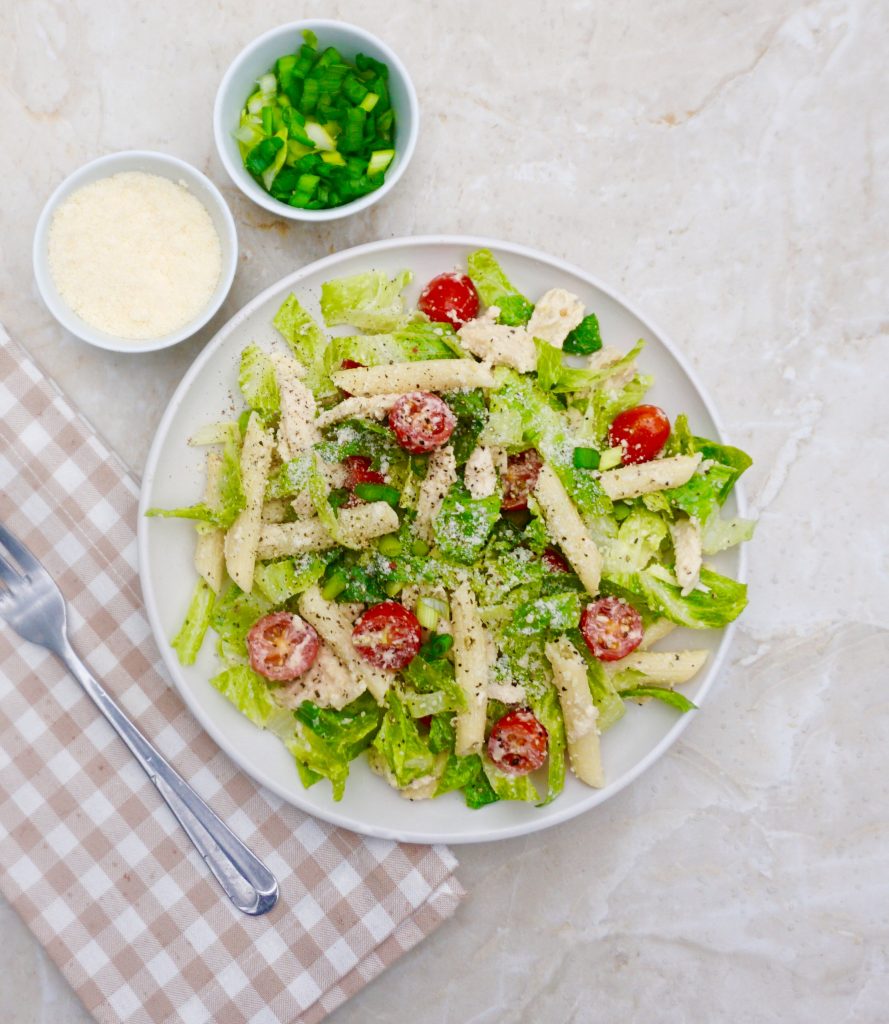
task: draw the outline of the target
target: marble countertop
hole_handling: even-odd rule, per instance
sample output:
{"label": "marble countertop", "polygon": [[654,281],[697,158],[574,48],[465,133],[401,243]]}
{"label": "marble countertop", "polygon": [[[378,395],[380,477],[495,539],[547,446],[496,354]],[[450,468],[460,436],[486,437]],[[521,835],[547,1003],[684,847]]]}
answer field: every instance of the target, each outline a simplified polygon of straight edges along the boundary
{"label": "marble countertop", "polygon": [[[761,523],[750,553],[751,597],[730,660],[703,711],[673,749],[634,785],[586,816],[541,835],[458,851],[470,897],[452,921],[332,1017],[336,1024],[460,1024],[616,1021],[883,1021],[889,992],[885,868],[889,845],[886,703],[889,545],[883,479],[869,471],[889,458],[883,383],[889,370],[889,120],[882,40],[889,31],[889,6],[867,0],[755,0],[733,5],[676,1],[540,4],[530,0],[400,4],[340,0],[323,11],[377,31],[401,54],[415,79],[424,118],[414,163],[392,195],[365,214],[322,227],[289,225],[250,203],[229,185],[212,145],[211,106],[219,76],[237,51],[260,31],[298,16],[290,4],[22,0],[6,6],[0,44],[0,319],[51,373],[137,473],[162,410],[184,370],[216,328],[258,291],[307,261],[362,241],[422,233],[478,233],[529,244],[582,266],[633,298],[686,352],[720,407],[729,437],[755,455],[746,490]],[[222,188],[239,224],[242,264],[225,309],[199,338],[161,354],[126,357],[91,349],[63,333],[40,304],[30,270],[30,240],[41,205],[64,175],[98,154],[135,147],[161,149],[197,164]],[[0,1018],[7,1024],[73,1024],[89,1018],[10,908],[0,906]]]}

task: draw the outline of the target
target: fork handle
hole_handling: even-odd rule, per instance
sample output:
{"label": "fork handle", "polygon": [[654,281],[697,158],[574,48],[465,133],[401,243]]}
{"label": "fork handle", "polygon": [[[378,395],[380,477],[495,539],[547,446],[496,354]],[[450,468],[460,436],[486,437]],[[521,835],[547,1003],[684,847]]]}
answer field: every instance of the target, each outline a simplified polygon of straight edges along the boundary
{"label": "fork handle", "polygon": [[278,900],[278,884],[274,875],[224,823],[169,763],[132,722],[90,672],[66,640],[64,646],[57,653],[68,669],[72,673],[130,750],[155,786],[234,905],[244,913],[255,916],[268,912]]}

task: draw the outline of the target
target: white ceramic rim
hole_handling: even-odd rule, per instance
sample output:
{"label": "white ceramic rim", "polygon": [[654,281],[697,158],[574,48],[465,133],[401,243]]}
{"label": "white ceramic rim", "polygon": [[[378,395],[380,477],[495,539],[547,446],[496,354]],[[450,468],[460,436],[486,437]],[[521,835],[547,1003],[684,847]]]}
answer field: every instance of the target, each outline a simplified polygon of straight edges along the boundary
{"label": "white ceramic rim", "polygon": [[[33,270],[39,293],[46,307],[60,325],[79,339],[98,348],[121,353],[136,354],[156,351],[170,347],[191,337],[207,324],[221,307],[229,293],[238,266],[238,242],[236,226],[231,212],[220,191],[209,178],[192,165],[177,157],[150,150],[126,150],[100,157],[83,165],[66,177],[56,188],[42,210],[35,229],[33,244]],[[57,299],[46,286],[51,279],[48,257],[48,236],[52,216],[61,200],[99,169],[108,167],[108,176],[126,169],[123,165],[135,160],[165,165],[178,171],[187,183],[189,178],[201,182],[220,213],[228,238],[220,240],[223,258],[219,282],[214,290],[214,296],[201,313],[178,330],[156,339],[134,340],[119,339],[87,324],[61,298]],[[189,191],[204,205],[204,197]],[[228,257],[226,262],[226,241],[228,245]]]}
{"label": "white ceramic rim", "polygon": [[[213,117],[214,137],[218,154],[230,178],[243,194],[260,206],[282,218],[298,221],[317,222],[339,219],[364,210],[384,197],[400,179],[410,162],[416,146],[419,128],[420,112],[416,91],[407,69],[394,51],[375,35],[351,23],[332,19],[305,19],[278,26],[261,35],[245,46],[230,64],[221,81],[215,99]],[[388,65],[395,70],[405,84],[410,112],[410,130],[402,147],[399,139],[398,160],[380,188],[347,204],[329,209],[305,210],[290,206],[275,199],[256,184],[241,163],[232,162],[224,143],[231,130],[222,124],[222,100],[237,69],[257,48],[273,37],[310,29],[320,36],[326,29],[332,27],[349,30],[356,38],[370,42],[382,52]]]}
{"label": "white ceramic rim", "polygon": [[[353,821],[338,813],[334,804],[323,809],[295,802],[293,795],[234,750],[178,678],[178,664],[172,648],[166,642],[154,596],[146,581],[148,533],[148,497],[168,428],[193,383],[213,353],[237,327],[278,290],[295,286],[300,280],[348,257],[368,255],[405,245],[459,245],[468,249],[489,248],[536,260],[586,280],[636,316],[669,351],[697,391],[717,429],[717,440],[727,443],[721,422],[710,397],[694,370],[669,337],[611,287],[575,265],[522,245],[476,236],[441,235],[388,239],[356,246],[308,264],[267,288],[239,311],[202,350],[177,387],[158,426],[145,466],[140,496],[137,527],[140,579],[152,632],[169,673],[185,703],[216,743],[252,778],[284,800],[311,815],[354,832],[385,839],[424,844],[464,844],[494,841],[529,834],[563,823],[616,795],[656,762],[686,729],[697,712],[691,711],[679,716],[670,731],[621,779],[604,790],[592,790],[588,799],[563,811],[555,810],[549,817],[499,829],[495,834],[458,831],[444,838],[441,834],[376,828],[370,823],[357,830]],[[736,630],[734,621],[724,631],[696,700],[700,708],[720,672]],[[736,578],[745,583],[747,571],[746,549],[741,545]],[[741,487],[734,487],[739,515],[746,515],[746,501]]]}

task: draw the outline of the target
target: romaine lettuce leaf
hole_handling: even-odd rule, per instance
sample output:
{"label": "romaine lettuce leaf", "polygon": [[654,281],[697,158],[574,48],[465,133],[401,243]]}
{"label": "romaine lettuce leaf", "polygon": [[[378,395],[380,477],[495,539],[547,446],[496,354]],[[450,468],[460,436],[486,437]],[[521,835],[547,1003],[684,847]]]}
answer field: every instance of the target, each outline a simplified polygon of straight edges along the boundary
{"label": "romaine lettuce leaf", "polygon": [[203,578],[199,578],[195,587],[191,601],[181,628],[171,641],[171,645],[176,652],[181,665],[192,665],[195,661],[210,621],[210,617],[215,600],[215,593]]}
{"label": "romaine lettuce leaf", "polygon": [[392,279],[385,271],[369,271],[352,276],[334,279],[323,284],[321,291],[321,311],[327,326],[348,325],[371,332],[391,332],[403,324],[405,313],[402,291],[412,278],[412,273],[407,270],[399,271]]}
{"label": "romaine lettuce leaf", "polygon": [[544,805],[549,803],[563,791],[565,779],[566,765],[565,753],[566,739],[564,720],[558,695],[554,687],[549,687],[536,699],[531,702],[532,711],[547,731],[548,739],[548,790]]}
{"label": "romaine lettuce leaf", "polygon": [[436,759],[419,733],[417,726],[394,689],[390,689],[387,694],[387,707],[379,730],[373,742],[373,747],[383,758],[400,786],[405,786],[419,778],[432,773],[436,765]]}
{"label": "romaine lettuce leaf", "polygon": [[326,398],[339,393],[330,379],[330,372],[339,366],[332,361],[332,351],[327,337],[315,321],[305,310],[292,293],[282,305],[274,317],[273,324],[285,339],[296,357],[307,369],[305,382],[317,399]]}
{"label": "romaine lettuce leaf", "polygon": [[350,763],[363,750],[369,747],[380,723],[382,712],[369,693],[365,693],[341,710],[321,708],[309,701],[301,703],[295,713],[295,730],[287,745],[298,764],[310,774],[307,780],[304,776],[304,783],[311,784],[315,776],[322,776],[331,780],[334,800],[342,799]]}
{"label": "romaine lettuce leaf", "polygon": [[273,698],[267,681],[246,665],[234,665],[210,679],[210,683],[221,693],[243,714],[255,724],[264,728],[271,716],[281,710]]}
{"label": "romaine lettuce leaf", "polygon": [[502,771],[487,758],[483,758],[483,767],[484,773],[492,789],[501,800],[521,801],[535,804],[541,801],[530,775],[517,776],[508,774]]}
{"label": "romaine lettuce leaf", "polygon": [[465,355],[453,329],[450,325],[415,319],[394,332],[368,335],[357,335],[334,338],[332,342],[335,363],[350,360],[368,366],[387,364],[397,362],[455,358]]}
{"label": "romaine lettuce leaf", "polygon": [[607,444],[608,429],[613,419],[620,413],[641,404],[647,392],[653,384],[653,376],[636,374],[625,386],[615,392],[607,387],[597,387],[593,392],[584,413],[584,426],[582,432],[582,438],[598,444]]}
{"label": "romaine lettuce leaf", "polygon": [[274,605],[282,604],[290,598],[305,591],[322,577],[329,559],[323,554],[303,553],[294,557],[275,562],[257,565],[254,574],[254,586]]}
{"label": "romaine lettuce leaf", "polygon": [[667,538],[669,530],[666,523],[661,516],[643,507],[633,509],[620,525],[617,537],[606,545],[603,550],[605,571],[612,574],[631,573],[643,570],[657,554],[663,541]]}
{"label": "romaine lettuce leaf", "polygon": [[433,532],[436,545],[446,559],[471,565],[479,556],[493,527],[500,515],[500,497],[496,494],[484,499],[474,499],[459,479],[450,489],[433,524]]}
{"label": "romaine lettuce leaf", "polygon": [[444,396],[445,401],[457,417],[457,423],[450,441],[453,448],[457,466],[463,465],[469,458],[487,421],[488,415],[483,392],[480,388],[467,391],[450,393]]}
{"label": "romaine lettuce leaf", "polygon": [[467,260],[468,273],[485,306],[497,305],[501,311],[498,322],[514,326],[522,325],[528,322],[533,312],[534,306],[529,300],[515,289],[489,249],[482,249],[470,254]]}
{"label": "romaine lettuce leaf", "polygon": [[264,615],[270,611],[271,606],[262,596],[255,594],[246,594],[232,583],[217,599],[210,615],[209,625],[218,635],[226,653],[242,659],[246,654],[246,636],[252,626]]}
{"label": "romaine lettuce leaf", "polygon": [[578,625],[584,601],[582,595],[573,591],[553,594],[549,596],[539,597],[520,605],[515,611],[507,631],[514,635],[529,635],[547,632],[563,632]]}
{"label": "romaine lettuce leaf", "polygon": [[150,517],[179,518],[191,519],[227,529],[234,521],[245,506],[246,501],[242,486],[240,466],[240,452],[241,436],[236,424],[230,424],[225,438],[219,479],[220,495],[219,501],[215,505],[211,506],[203,502],[187,507],[172,509],[150,508],[145,514]]}
{"label": "romaine lettuce leaf", "polygon": [[[414,717],[421,717],[426,714],[436,714],[443,711],[459,711],[465,709],[465,696],[463,690],[456,681],[453,663],[446,659],[439,659],[429,662],[421,657],[415,657],[404,671],[403,675],[406,683],[423,696],[441,695],[439,699],[442,706],[433,711],[423,711]],[[410,696],[405,695],[406,704],[410,702]]]}
{"label": "romaine lettuce leaf", "polygon": [[707,555],[715,554],[752,538],[756,525],[755,521],[739,517],[724,520],[718,513],[714,513],[703,524],[701,533],[702,547],[703,553]]}
{"label": "romaine lettuce leaf", "polygon": [[679,584],[670,580],[669,574],[659,566],[652,566],[638,573],[606,577],[621,588],[641,599],[654,612],[678,624],[698,629],[720,628],[737,618],[747,604],[747,589],[745,585],[706,568],[701,569],[700,582],[704,589],[696,589],[686,596],[682,596]]}
{"label": "romaine lettuce leaf", "polygon": [[274,364],[268,354],[255,345],[251,345],[242,350],[238,382],[240,389],[248,405],[265,419],[278,415],[280,411],[280,395],[275,376]]}

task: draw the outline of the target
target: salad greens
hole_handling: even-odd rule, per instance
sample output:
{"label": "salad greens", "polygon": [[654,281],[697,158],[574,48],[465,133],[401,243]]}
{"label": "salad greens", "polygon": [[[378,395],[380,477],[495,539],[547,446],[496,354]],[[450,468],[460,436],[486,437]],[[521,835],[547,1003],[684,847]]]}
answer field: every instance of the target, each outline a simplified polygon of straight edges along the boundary
{"label": "salad greens", "polygon": [[[660,702],[671,713],[694,709],[646,646],[675,625],[695,630],[722,629],[746,607],[746,587],[701,560],[752,537],[753,523],[721,511],[750,459],[743,451],[693,433],[684,414],[674,417],[664,449],[652,460],[635,463],[634,473],[681,463],[686,473],[621,495],[611,481],[631,467],[626,450],[608,439],[613,418],[642,404],[653,379],[635,368],[644,342],[623,353],[603,348],[599,320],[591,310],[571,329],[532,338],[537,371],[521,374],[506,356],[493,359],[493,387],[452,386],[441,395],[452,423],[445,460],[406,449],[386,418],[394,396],[360,395],[338,413],[346,397],[334,382],[340,366],[406,366],[448,359],[458,370],[469,360],[457,325],[432,321],[404,299],[412,273],[370,270],[323,283],[318,321],[294,294],[287,297],[272,320],[289,354],[250,344],[242,351],[236,379],[249,414],[275,449],[257,493],[243,435],[248,417],[205,427],[191,442],[210,447],[219,464],[217,496],[187,506],[148,514],[193,520],[203,550],[229,562],[229,542],[252,521],[255,532],[250,592],[229,581],[216,593],[204,568],[173,645],[182,664],[194,664],[209,629],[221,667],[209,682],[253,723],[281,737],[306,787],[328,779],[335,800],[343,796],[352,760],[361,757],[406,797],[419,800],[458,791],[471,809],[506,800],[542,805],[559,797],[570,765],[579,777],[578,728],[559,681],[573,665],[597,737],[621,721],[628,702]],[[243,116],[245,157],[272,188],[294,166],[293,147],[321,147],[327,168],[343,168],[328,158],[363,146],[348,112],[357,107],[368,117],[388,111],[384,69],[372,63],[353,65],[308,43],[261,80]],[[353,624],[361,611],[388,603],[414,614],[419,638],[407,664],[386,674],[381,692],[367,688],[360,649],[309,613],[320,605]],[[313,622],[328,659],[280,682],[258,670],[254,631],[280,613]],[[489,249],[468,254],[467,269],[483,307],[497,306],[497,330],[526,331],[530,318],[549,324],[546,294],[535,305],[512,284]],[[545,758],[534,771],[516,772],[493,756],[493,734],[518,709],[535,720],[545,738]],[[640,622],[635,653],[609,661],[592,646],[584,624],[588,610],[604,601],[629,610]],[[598,587],[577,573],[578,545],[592,545],[600,571]],[[535,484],[544,466],[566,494],[556,509]],[[310,195],[331,194],[335,177],[320,175]],[[461,736],[474,713],[480,740],[468,747]],[[467,658],[488,676],[467,689]],[[485,650],[467,646],[465,615]],[[295,179],[293,194],[305,198],[309,187]],[[291,421],[295,401],[304,410],[302,422]],[[364,520],[380,524],[376,531],[355,529]],[[522,501],[511,498],[528,473]],[[481,718],[473,709],[482,692]]]}

